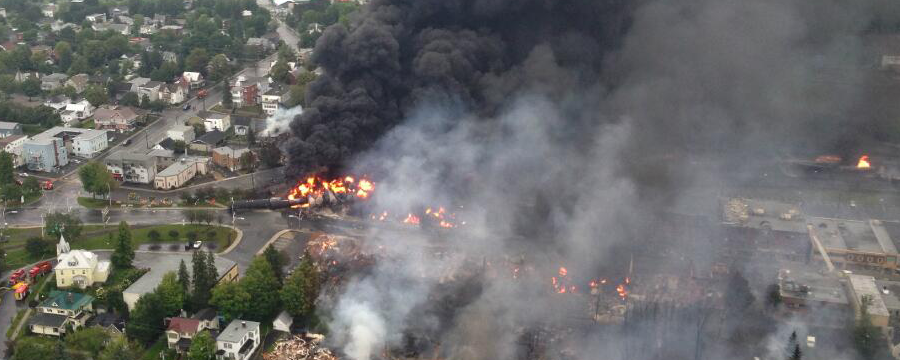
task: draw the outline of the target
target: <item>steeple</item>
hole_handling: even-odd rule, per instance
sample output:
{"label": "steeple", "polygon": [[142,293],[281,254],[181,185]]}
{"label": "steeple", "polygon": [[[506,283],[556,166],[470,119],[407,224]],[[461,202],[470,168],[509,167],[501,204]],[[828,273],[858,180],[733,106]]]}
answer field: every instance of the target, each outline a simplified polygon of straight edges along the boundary
{"label": "steeple", "polygon": [[67,253],[70,251],[70,246],[65,240],[63,235],[61,233],[60,238],[60,240],[56,247],[57,255],[58,256],[62,254]]}

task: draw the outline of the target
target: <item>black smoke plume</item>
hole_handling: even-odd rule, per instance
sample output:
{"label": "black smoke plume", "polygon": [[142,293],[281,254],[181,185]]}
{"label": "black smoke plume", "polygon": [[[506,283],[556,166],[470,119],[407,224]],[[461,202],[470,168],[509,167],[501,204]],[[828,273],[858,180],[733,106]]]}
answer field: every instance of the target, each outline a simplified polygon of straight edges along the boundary
{"label": "black smoke plume", "polygon": [[371,146],[380,136],[403,120],[422,101],[449,100],[464,104],[469,111],[489,116],[510,99],[510,95],[525,88],[551,95],[594,84],[602,67],[603,55],[618,44],[628,26],[630,1],[614,0],[576,0],[568,1],[522,0],[376,0],[367,6],[350,30],[339,24],[328,28],[318,42],[312,59],[325,73],[310,85],[308,93],[312,105],[290,125],[295,137],[288,146],[290,161],[288,177],[292,179],[307,173],[340,167],[352,155]]}

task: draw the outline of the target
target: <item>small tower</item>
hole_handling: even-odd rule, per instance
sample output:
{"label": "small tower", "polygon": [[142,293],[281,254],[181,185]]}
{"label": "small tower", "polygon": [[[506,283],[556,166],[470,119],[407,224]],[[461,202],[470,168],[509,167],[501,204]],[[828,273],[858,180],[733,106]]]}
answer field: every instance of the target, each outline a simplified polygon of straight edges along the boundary
{"label": "small tower", "polygon": [[60,240],[56,247],[57,256],[60,256],[61,254],[68,253],[70,250],[70,245],[65,241],[64,236],[60,235]]}

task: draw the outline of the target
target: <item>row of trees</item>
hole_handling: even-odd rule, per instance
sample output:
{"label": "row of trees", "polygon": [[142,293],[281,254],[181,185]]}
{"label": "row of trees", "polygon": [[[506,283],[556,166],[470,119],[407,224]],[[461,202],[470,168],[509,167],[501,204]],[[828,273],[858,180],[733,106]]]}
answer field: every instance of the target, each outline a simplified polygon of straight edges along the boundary
{"label": "row of trees", "polygon": [[39,195],[41,191],[40,185],[36,179],[32,177],[28,177],[20,183],[15,179],[13,161],[12,155],[6,152],[0,152],[0,196],[6,205],[11,202],[19,202],[22,197],[31,197]]}
{"label": "row of trees", "polygon": [[315,302],[319,292],[319,274],[308,254],[303,259],[295,272],[285,278],[282,270],[286,262],[284,255],[269,246],[263,255],[254,259],[243,278],[238,283],[223,283],[213,289],[210,303],[218,309],[220,314],[228,320],[238,318],[259,321],[268,321],[282,308],[293,316],[309,319],[315,311]]}
{"label": "row of trees", "polygon": [[94,327],[90,328],[84,328],[66,336],[64,340],[53,342],[48,342],[44,339],[36,337],[21,337],[15,341],[12,347],[13,351],[12,360],[54,359],[65,360],[72,359],[91,358],[98,360],[109,360],[138,359],[144,351],[140,344],[128,341],[123,335],[112,335],[100,328]]}
{"label": "row of trees", "polygon": [[109,195],[112,190],[117,188],[119,184],[113,177],[105,165],[97,161],[91,161],[79,168],[79,176],[85,191],[92,194],[93,197]]}

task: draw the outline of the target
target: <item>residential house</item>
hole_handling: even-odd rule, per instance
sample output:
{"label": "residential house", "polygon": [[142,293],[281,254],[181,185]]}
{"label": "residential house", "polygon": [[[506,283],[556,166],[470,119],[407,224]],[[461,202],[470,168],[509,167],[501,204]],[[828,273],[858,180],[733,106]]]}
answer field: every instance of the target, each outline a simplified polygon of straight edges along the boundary
{"label": "residential house", "polygon": [[44,5],[41,9],[43,16],[49,18],[53,18],[55,15],[57,10],[57,6],[58,5],[50,3],[52,4],[48,4]]}
{"label": "residential house", "polygon": [[177,104],[185,101],[188,92],[188,88],[186,84],[182,85],[180,81],[179,83],[172,84],[163,84],[160,90],[159,98],[169,104]]}
{"label": "residential house", "polygon": [[249,360],[260,344],[260,323],[257,322],[235,319],[220,333],[216,339],[216,360]]}
{"label": "residential house", "polygon": [[41,79],[41,75],[37,72],[29,72],[17,71],[14,78],[16,82],[22,82],[26,81],[30,79],[35,79],[39,80]]}
{"label": "residential house", "polygon": [[175,140],[172,139],[167,137],[155,145],[154,144],[153,149],[166,150],[174,150],[175,146]]}
{"label": "residential house", "polygon": [[293,324],[293,317],[286,311],[281,311],[277,317],[273,320],[272,327],[273,330],[287,333],[291,333],[292,328]]}
{"label": "residential house", "polygon": [[159,94],[164,84],[160,82],[154,81],[150,81],[138,87],[138,92],[139,98],[143,99],[146,95],[150,101],[155,101],[160,99]]}
{"label": "residential house", "polygon": [[58,32],[70,27],[77,32],[80,27],[78,25],[60,20],[57,20],[50,23],[50,28],[52,32]]}
{"label": "residential house", "polygon": [[139,153],[128,152],[124,150],[120,150],[106,157],[103,161],[115,180],[134,183],[149,184],[153,182],[157,174],[157,158],[155,157]]}
{"label": "residential house", "polygon": [[52,137],[50,138],[34,138],[27,140],[23,145],[23,155],[25,164],[29,170],[49,172],[56,171],[61,167],[68,164],[68,151],[64,143],[63,139]]}
{"label": "residential house", "polygon": [[189,348],[193,337],[198,333],[206,329],[202,327],[201,321],[197,319],[178,317],[170,318],[166,332],[167,344],[169,349],[173,349],[180,354],[186,353]]}
{"label": "residential house", "polygon": [[204,126],[206,131],[208,132],[216,130],[224,132],[228,130],[231,126],[231,117],[229,114],[225,114],[212,112],[204,112],[202,116],[204,119]]}
{"label": "residential house", "polygon": [[11,135],[6,137],[0,138],[0,150],[10,154],[13,160],[13,166],[18,167],[24,165],[24,160],[22,156],[22,151],[23,145],[28,138],[26,135]]}
{"label": "residential house", "polygon": [[108,139],[106,130],[88,130],[74,137],[72,142],[74,155],[86,158],[92,158],[108,147]]}
{"label": "residential house", "polygon": [[130,26],[126,24],[106,23],[92,23],[92,29],[97,32],[112,31],[124,35],[130,35]]}
{"label": "residential house", "polygon": [[167,133],[168,138],[170,138],[175,141],[182,141],[186,143],[186,144],[191,142],[194,140],[195,136],[194,128],[191,126],[183,125],[175,125],[168,130]]}
{"label": "residential house", "polygon": [[3,138],[9,136],[15,135],[19,135],[23,134],[21,124],[17,123],[11,122],[0,121],[0,138]]}
{"label": "residential house", "polygon": [[240,159],[248,153],[251,158],[255,156],[252,151],[246,148],[236,148],[229,146],[224,146],[213,149],[212,154],[212,162],[217,165],[232,170],[230,171],[241,170],[244,168],[243,164]]}
{"label": "residential house", "polygon": [[35,45],[30,48],[32,55],[40,54],[42,53],[48,56],[52,53],[52,49],[50,46],[46,45]]}
{"label": "residential house", "polygon": [[258,104],[260,101],[260,95],[268,91],[269,89],[269,82],[266,78],[258,77],[239,76],[230,86],[232,97],[232,102],[236,107],[251,106]]}
{"label": "residential house", "polygon": [[133,130],[138,119],[139,115],[131,107],[114,105],[106,105],[97,109],[93,116],[96,128],[124,132]]}
{"label": "residential house", "polygon": [[[181,261],[190,264],[192,255],[188,253],[183,254],[166,254],[155,258],[153,265],[148,272],[135,281],[127,288],[123,292],[123,299],[129,310],[133,310],[139,298],[143,295],[154,291],[161,281],[164,275],[169,272],[178,272]],[[239,275],[238,267],[235,262],[224,258],[220,256],[214,256],[214,266],[219,277],[216,281],[216,285],[228,282],[236,281]],[[192,274],[192,266],[188,266],[188,272]]]}
{"label": "residential house", "polygon": [[110,13],[112,17],[114,17],[125,16],[130,15],[130,8],[127,6],[115,6],[109,10]]}
{"label": "residential house", "polygon": [[178,58],[176,53],[169,51],[163,51],[162,54],[162,58],[164,62],[169,62],[176,63],[178,62]]}
{"label": "residential house", "polygon": [[273,87],[261,95],[262,108],[265,113],[270,116],[274,115],[277,110],[283,107],[282,104],[288,100],[290,96],[289,90],[281,87]]}
{"label": "residential house", "polygon": [[160,27],[160,31],[164,31],[169,32],[176,36],[180,36],[183,35],[184,31],[183,26],[179,25],[165,25]]}
{"label": "residential house", "polygon": [[211,308],[203,308],[190,317],[200,321],[200,326],[205,329],[214,330],[219,330],[219,318],[215,310]]}
{"label": "residential house", "polygon": [[95,14],[92,14],[85,16],[85,20],[95,23],[102,23],[106,22],[107,18],[106,14],[104,13],[99,13]]}
{"label": "residential house", "polygon": [[100,86],[106,89],[109,84],[113,79],[108,75],[102,74],[90,75],[88,83],[92,85]]}
{"label": "residential house", "polygon": [[67,105],[71,103],[71,99],[64,95],[59,95],[53,96],[49,98],[44,101],[43,105],[52,108],[56,112],[60,112],[65,109]]}
{"label": "residential house", "polygon": [[150,35],[154,34],[158,32],[158,28],[156,24],[154,23],[146,23],[140,26],[139,33],[142,35]]}
{"label": "residential house", "polygon": [[6,10],[5,8],[0,8],[0,17],[6,18],[7,15]]}
{"label": "residential house", "polygon": [[86,327],[97,327],[115,334],[125,334],[125,321],[120,315],[110,312],[99,313],[90,318],[86,323]]}
{"label": "residential house", "polygon": [[134,19],[128,16],[124,15],[118,15],[114,17],[118,22],[119,23],[123,24],[128,25],[129,29],[129,34],[131,28],[134,24]]}
{"label": "residential house", "polygon": [[[130,92],[132,92],[136,93],[140,95],[140,88],[151,81],[152,80],[148,78],[138,77],[128,81],[131,85]],[[137,67],[137,65],[134,66]]]}
{"label": "residential house", "polygon": [[72,250],[69,245],[61,235],[57,250],[57,263],[54,269],[57,288],[76,287],[82,289],[107,280],[110,270],[110,262],[107,260],[100,260],[97,254],[89,251],[76,249]]}
{"label": "residential house", "polygon": [[73,76],[66,81],[65,85],[74,88],[75,92],[79,94],[83,92],[87,87],[90,79],[89,75],[85,74],[78,74]]}
{"label": "residential house", "polygon": [[62,87],[69,76],[61,73],[54,73],[49,75],[43,76],[41,79],[41,89],[45,91],[50,91]]}
{"label": "residential house", "polygon": [[94,298],[90,295],[65,291],[53,290],[44,301],[41,302],[36,309],[36,313],[31,318],[28,323],[31,333],[54,336],[60,336],[65,334],[67,325],[71,325],[72,329],[77,329],[85,325],[93,310],[92,305]]}
{"label": "residential house", "polygon": [[193,150],[204,152],[209,152],[223,143],[225,138],[225,133],[218,130],[213,130],[202,135],[195,139],[189,146]]}
{"label": "residential house", "polygon": [[257,38],[253,37],[247,39],[246,45],[249,47],[254,48],[254,50],[264,53],[274,49],[274,45],[267,39],[263,38]]}
{"label": "residential house", "polygon": [[183,72],[182,76],[181,78],[185,80],[188,84],[191,90],[195,90],[200,88],[204,85],[205,81],[202,75],[198,72]]}
{"label": "residential house", "polygon": [[[146,37],[134,37],[129,39],[129,43],[136,46],[144,51],[153,51],[153,47],[152,43],[150,39]],[[129,58],[123,54],[123,58],[128,58],[134,64],[133,69],[136,69],[140,67],[140,55],[136,54]]]}
{"label": "residential house", "polygon": [[234,128],[234,132],[236,135],[245,136],[251,132],[253,128],[252,123],[250,118],[243,116],[236,115],[232,115],[232,125]]}
{"label": "residential house", "polygon": [[79,122],[79,121],[93,116],[94,107],[86,100],[80,100],[82,101],[68,104],[64,110],[60,112],[60,117],[65,126],[73,126]]}

